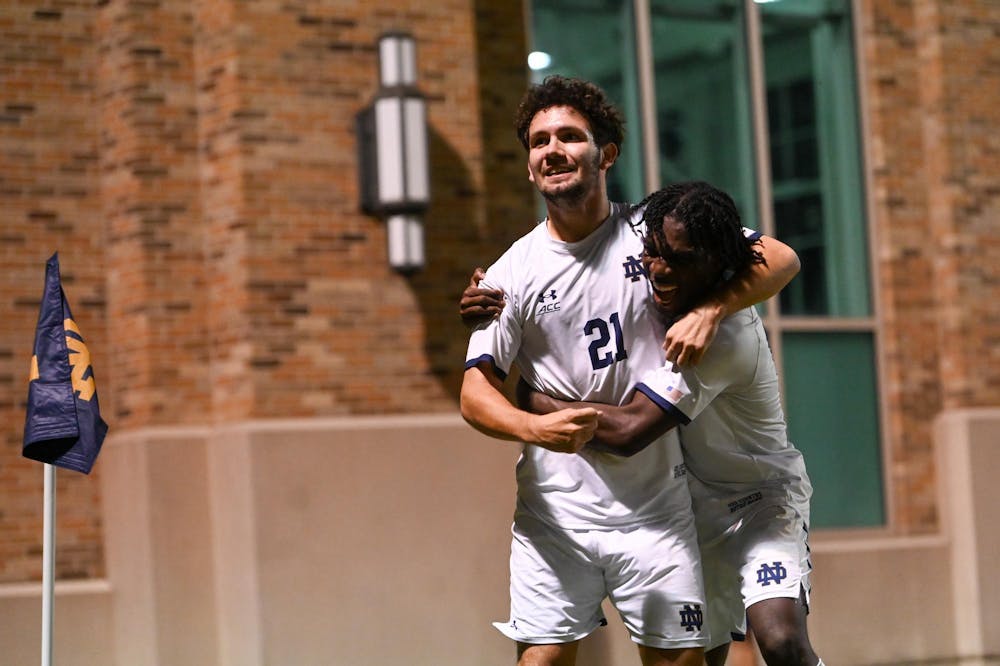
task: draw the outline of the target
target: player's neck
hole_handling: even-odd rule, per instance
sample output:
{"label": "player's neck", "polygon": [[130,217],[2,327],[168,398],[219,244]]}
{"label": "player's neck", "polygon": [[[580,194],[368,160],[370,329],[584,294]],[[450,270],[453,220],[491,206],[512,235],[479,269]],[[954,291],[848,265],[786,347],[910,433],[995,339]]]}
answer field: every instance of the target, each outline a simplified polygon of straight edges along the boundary
{"label": "player's neck", "polygon": [[584,239],[596,230],[609,217],[611,210],[610,203],[603,191],[598,191],[595,196],[591,196],[572,206],[562,206],[549,202],[547,206],[548,217],[546,222],[549,233],[554,239],[566,242],[576,242]]}

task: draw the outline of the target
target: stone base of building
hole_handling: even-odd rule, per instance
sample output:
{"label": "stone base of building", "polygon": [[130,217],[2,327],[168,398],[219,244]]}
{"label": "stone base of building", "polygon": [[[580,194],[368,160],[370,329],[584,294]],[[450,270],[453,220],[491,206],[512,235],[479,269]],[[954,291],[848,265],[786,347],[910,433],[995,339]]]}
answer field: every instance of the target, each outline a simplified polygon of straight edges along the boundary
{"label": "stone base of building", "polygon": [[[198,664],[228,666],[363,664],[512,664],[515,647],[489,625],[506,616],[510,522],[514,503],[513,469],[518,447],[476,434],[455,415],[435,416],[258,421],[223,427],[145,430],[109,438],[102,453],[108,581],[60,584],[56,593],[55,660],[80,666]],[[1000,487],[992,477],[1000,465],[1000,409],[946,412],[936,424],[943,529],[939,535],[915,538],[823,532],[813,535],[815,578],[810,629],[814,645],[828,664],[862,665],[979,658],[1000,654],[1000,583],[991,564],[1000,548],[1000,523],[991,514],[1000,504]],[[40,587],[0,585],[0,642],[14,663],[33,663],[40,651]],[[611,624],[583,642],[579,666],[638,664],[636,650],[611,608],[606,609]]]}

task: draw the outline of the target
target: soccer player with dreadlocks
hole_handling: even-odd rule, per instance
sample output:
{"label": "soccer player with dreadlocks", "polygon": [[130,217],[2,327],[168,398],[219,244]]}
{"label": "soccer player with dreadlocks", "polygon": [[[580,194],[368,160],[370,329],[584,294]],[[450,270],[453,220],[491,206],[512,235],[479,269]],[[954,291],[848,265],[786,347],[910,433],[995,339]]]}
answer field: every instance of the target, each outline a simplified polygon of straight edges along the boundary
{"label": "soccer player with dreadlocks", "polygon": [[[722,320],[714,342],[697,365],[679,368],[669,363],[646,373],[624,406],[564,402],[521,387],[520,400],[537,414],[570,407],[592,406],[602,412],[590,447],[631,457],[667,431],[678,426],[699,539],[708,605],[705,614],[711,635],[706,658],[710,666],[724,665],[730,639],[743,637],[747,617],[768,666],[816,666],[821,663],[809,642],[806,623],[809,595],[809,551],[807,541],[811,487],[801,453],[788,441],[775,368],[760,318],[751,306]],[[731,197],[704,182],[676,183],[653,194],[641,204],[646,230],[642,259],[655,305],[669,324],[684,314],[730,277],[764,261],[757,237],[745,231]]]}

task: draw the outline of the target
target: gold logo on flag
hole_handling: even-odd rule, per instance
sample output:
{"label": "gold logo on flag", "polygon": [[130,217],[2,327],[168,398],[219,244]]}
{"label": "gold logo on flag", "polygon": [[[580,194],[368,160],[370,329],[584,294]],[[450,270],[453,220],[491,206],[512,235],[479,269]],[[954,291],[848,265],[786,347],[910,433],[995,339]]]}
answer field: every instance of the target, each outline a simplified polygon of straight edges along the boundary
{"label": "gold logo on flag", "polygon": [[82,334],[72,319],[64,319],[64,330],[75,333],[81,337],[77,338],[67,335],[66,342],[69,352],[68,361],[71,366],[71,377],[73,390],[79,393],[79,398],[86,401],[90,400],[96,391],[96,387],[93,375],[84,379],[84,376],[91,366],[90,353],[82,338]]}

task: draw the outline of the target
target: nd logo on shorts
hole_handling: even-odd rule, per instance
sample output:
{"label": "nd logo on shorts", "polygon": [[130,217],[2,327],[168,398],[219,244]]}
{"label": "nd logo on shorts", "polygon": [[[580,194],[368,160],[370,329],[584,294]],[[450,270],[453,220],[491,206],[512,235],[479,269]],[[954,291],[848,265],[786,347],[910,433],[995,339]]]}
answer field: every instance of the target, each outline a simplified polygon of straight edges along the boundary
{"label": "nd logo on shorts", "polygon": [[703,622],[703,612],[700,604],[685,604],[679,612],[680,616],[680,625],[688,632],[694,632],[701,629]]}
{"label": "nd logo on shorts", "polygon": [[781,561],[775,561],[772,563],[762,563],[756,572],[757,576],[757,583],[763,587],[769,586],[773,583],[780,586],[783,580],[787,578],[788,572],[786,568]]}

